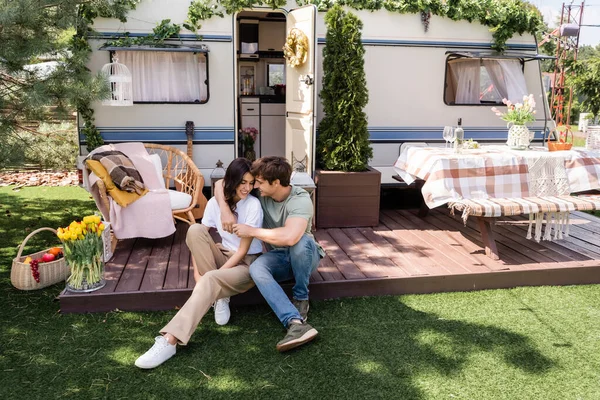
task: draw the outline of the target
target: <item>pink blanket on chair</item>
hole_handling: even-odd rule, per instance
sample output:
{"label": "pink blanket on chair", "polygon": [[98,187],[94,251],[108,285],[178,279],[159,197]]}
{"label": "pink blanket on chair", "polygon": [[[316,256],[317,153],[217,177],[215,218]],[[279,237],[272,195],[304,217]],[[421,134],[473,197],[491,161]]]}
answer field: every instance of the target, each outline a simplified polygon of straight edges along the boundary
{"label": "pink blanket on chair", "polygon": [[[105,145],[98,148],[91,153],[112,150],[119,150],[129,157],[140,174],[149,191],[148,193],[125,208],[121,207],[109,197],[110,207],[109,215],[106,215],[107,210],[101,210],[106,220],[110,220],[114,235],[118,239],[122,239],[142,237],[149,238],[160,238],[168,236],[176,232],[168,193],[163,183],[159,181],[155,168],[143,144],[139,142],[127,143]],[[89,185],[88,189],[98,204],[100,204],[98,191],[95,183],[100,179],[92,173],[89,176]]]}

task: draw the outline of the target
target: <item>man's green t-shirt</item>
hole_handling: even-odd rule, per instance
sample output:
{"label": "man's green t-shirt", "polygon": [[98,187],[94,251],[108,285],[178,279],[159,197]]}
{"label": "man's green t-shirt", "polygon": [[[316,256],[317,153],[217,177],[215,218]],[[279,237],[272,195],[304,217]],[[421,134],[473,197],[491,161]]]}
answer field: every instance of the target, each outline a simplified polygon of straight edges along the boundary
{"label": "man's green t-shirt", "polygon": [[[291,185],[291,190],[290,194],[285,200],[278,202],[270,197],[260,196],[259,198],[264,211],[263,224],[263,228],[271,229],[283,227],[288,217],[299,217],[307,220],[307,225],[305,233],[314,240],[311,230],[314,211],[312,202],[309,194],[302,188]],[[326,255],[320,245],[315,240],[320,256]],[[283,247],[265,244],[274,249]]]}

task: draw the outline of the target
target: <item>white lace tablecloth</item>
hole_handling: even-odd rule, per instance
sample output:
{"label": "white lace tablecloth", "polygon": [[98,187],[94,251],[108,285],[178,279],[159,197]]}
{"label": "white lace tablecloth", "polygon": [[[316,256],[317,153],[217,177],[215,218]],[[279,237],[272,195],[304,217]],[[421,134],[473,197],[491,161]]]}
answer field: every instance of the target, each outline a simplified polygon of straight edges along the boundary
{"label": "white lace tablecloth", "polygon": [[498,198],[518,198],[536,196],[550,196],[563,195],[600,188],[600,151],[577,149],[566,151],[549,152],[542,148],[524,151],[511,150],[505,146],[485,146],[479,149],[464,150],[458,155],[450,149],[431,147],[410,147],[404,150],[394,165],[395,171],[409,184],[418,178],[425,181],[422,191],[425,202],[429,207],[433,208],[454,200]]}

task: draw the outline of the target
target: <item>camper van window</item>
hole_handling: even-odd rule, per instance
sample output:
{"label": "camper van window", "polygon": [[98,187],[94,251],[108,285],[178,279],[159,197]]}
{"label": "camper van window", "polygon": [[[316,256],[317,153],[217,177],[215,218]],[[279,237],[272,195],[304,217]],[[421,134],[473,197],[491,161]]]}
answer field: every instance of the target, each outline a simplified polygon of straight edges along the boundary
{"label": "camper van window", "polygon": [[276,85],[280,85],[285,84],[285,64],[268,64],[267,73],[268,73],[267,80],[268,83],[267,86],[273,87]]}
{"label": "camper van window", "polygon": [[528,94],[524,75],[522,62],[517,59],[456,58],[448,58],[446,65],[446,72],[444,98],[445,103],[449,105],[479,105],[502,104],[502,99],[506,98],[514,102],[522,100],[523,96]]}
{"label": "camper van window", "polygon": [[204,53],[156,51],[116,51],[115,54],[120,63],[125,64],[129,69],[132,75],[133,97],[134,103],[184,103],[203,104],[207,102],[209,97],[208,78],[208,54]]}

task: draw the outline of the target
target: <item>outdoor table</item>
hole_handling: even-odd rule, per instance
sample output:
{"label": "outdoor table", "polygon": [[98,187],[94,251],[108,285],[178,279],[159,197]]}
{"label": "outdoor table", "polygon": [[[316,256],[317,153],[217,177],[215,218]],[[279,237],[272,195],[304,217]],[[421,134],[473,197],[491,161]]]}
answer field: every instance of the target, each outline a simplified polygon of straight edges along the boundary
{"label": "outdoor table", "polygon": [[567,195],[573,193],[600,189],[600,151],[578,148],[566,151],[558,151],[550,152],[541,147],[523,151],[510,149],[506,146],[483,146],[478,149],[463,149],[459,154],[450,149],[435,147],[410,147],[402,152],[394,165],[394,169],[408,185],[418,179],[423,179],[422,193],[425,203],[430,209],[452,201],[466,199],[509,198],[519,198],[537,196]]}
{"label": "outdoor table", "polygon": [[[410,147],[403,151],[393,167],[399,176],[409,184],[418,179],[424,182],[421,189],[425,205],[432,208],[448,203],[452,211],[456,209],[462,210],[465,224],[469,215],[476,214],[486,254],[495,259],[499,258],[492,229],[495,217],[518,213],[529,214],[529,227],[526,237],[537,240],[552,240],[552,231],[556,240],[569,235],[569,210],[580,207],[598,209],[595,199],[576,200],[569,194],[600,189],[600,151],[581,149],[550,152],[541,147],[523,151],[512,150],[505,146],[486,146],[478,149],[462,149],[460,153],[455,153],[453,149],[430,147]],[[426,215],[421,210],[420,215]]]}

